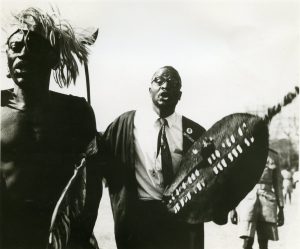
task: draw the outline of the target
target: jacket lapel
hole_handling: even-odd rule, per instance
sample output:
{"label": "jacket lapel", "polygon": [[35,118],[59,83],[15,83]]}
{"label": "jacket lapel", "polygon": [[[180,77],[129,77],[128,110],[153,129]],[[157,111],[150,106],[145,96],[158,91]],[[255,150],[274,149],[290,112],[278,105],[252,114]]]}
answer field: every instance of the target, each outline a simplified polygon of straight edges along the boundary
{"label": "jacket lapel", "polygon": [[183,137],[183,155],[184,155],[195,141],[196,140],[195,136],[195,132],[191,124],[188,119],[183,116],[182,119]]}

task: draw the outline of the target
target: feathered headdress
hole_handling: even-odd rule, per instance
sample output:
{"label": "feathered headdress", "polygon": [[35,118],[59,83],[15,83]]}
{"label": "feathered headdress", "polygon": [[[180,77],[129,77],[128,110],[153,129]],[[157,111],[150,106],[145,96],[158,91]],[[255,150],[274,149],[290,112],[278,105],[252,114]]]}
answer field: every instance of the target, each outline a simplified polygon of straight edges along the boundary
{"label": "feathered headdress", "polygon": [[[65,86],[68,87],[72,81],[74,84],[79,73],[77,62],[86,63],[88,59],[88,49],[86,45],[93,44],[94,37],[86,30],[75,30],[67,20],[61,19],[59,14],[52,9],[53,13],[49,14],[39,9],[30,7],[24,10],[14,16],[17,22],[13,24],[15,32],[19,29],[32,31],[36,32],[43,36],[57,52],[59,56],[58,64],[53,68],[54,72],[54,78],[57,84],[61,87]],[[10,37],[14,33],[11,33]]]}

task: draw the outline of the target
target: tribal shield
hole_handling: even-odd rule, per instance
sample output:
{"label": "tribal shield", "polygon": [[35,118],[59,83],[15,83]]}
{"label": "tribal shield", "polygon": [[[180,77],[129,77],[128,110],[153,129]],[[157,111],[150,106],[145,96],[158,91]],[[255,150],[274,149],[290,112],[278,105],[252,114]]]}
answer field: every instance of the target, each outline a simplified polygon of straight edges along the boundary
{"label": "tribal shield", "polygon": [[265,117],[261,118],[255,115],[244,113],[238,113],[227,116],[216,123],[194,143],[183,158],[178,171],[171,185],[166,188],[163,196],[163,200],[168,210],[179,218],[189,223],[194,224],[201,222],[213,221],[218,224],[225,224],[227,221],[227,216],[229,211],[237,206],[240,202],[255,185],[258,181],[265,167],[268,154],[269,138],[268,126],[271,120],[276,114],[280,112],[282,107],[290,103],[296,96],[299,92],[299,88],[295,87],[296,91],[285,96],[283,102],[268,109],[268,113]]}
{"label": "tribal shield", "polygon": [[180,168],[172,185],[165,191],[164,196],[168,209],[190,223],[204,222],[213,220],[217,223],[226,223],[227,213],[238,204],[253,187],[259,179],[265,166],[268,149],[268,127],[262,119],[256,116],[248,114],[232,114],[222,119],[215,124],[201,137],[195,142],[183,158]]}

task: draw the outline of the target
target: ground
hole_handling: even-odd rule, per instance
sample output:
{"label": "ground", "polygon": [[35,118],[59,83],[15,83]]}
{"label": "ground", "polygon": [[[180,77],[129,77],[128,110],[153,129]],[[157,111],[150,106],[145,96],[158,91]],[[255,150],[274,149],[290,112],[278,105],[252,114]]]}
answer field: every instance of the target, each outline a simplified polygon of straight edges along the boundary
{"label": "ground", "polygon": [[[279,228],[279,234],[280,240],[276,242],[269,242],[269,249],[298,249],[300,245],[299,227],[300,227],[300,192],[299,188],[294,191],[292,203],[285,206],[285,225]],[[211,222],[205,224],[205,249],[238,249],[242,248],[242,243],[241,239],[237,238],[237,226],[229,223],[223,226],[219,226]],[[105,189],[100,205],[98,216],[94,231],[100,247],[100,249],[117,249],[114,241],[113,226],[113,221],[107,189]],[[258,248],[257,242],[254,243],[254,249]]]}

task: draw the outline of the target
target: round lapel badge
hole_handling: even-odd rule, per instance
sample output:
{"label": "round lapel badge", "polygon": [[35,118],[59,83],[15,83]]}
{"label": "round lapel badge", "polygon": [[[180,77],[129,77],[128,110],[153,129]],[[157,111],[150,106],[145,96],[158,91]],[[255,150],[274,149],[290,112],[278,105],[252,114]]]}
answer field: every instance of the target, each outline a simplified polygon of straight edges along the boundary
{"label": "round lapel badge", "polygon": [[187,128],[186,132],[189,134],[192,134],[193,132],[194,131],[190,128]]}

